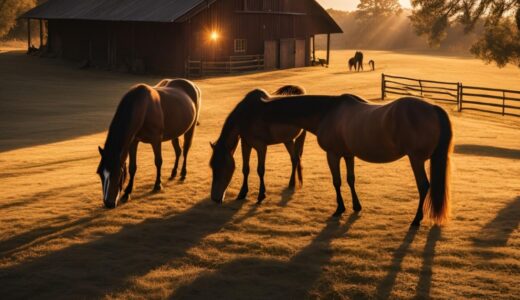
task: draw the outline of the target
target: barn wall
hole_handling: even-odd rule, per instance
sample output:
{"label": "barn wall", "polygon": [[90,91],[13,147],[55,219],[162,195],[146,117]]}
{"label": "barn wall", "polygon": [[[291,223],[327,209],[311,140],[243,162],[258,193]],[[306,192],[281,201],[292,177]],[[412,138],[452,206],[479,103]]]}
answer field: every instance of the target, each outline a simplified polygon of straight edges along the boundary
{"label": "barn wall", "polygon": [[[112,69],[155,72],[177,75],[185,74],[185,63],[188,58],[195,60],[227,60],[230,56],[249,55],[263,55],[266,43],[279,49],[266,51],[274,55],[287,54],[287,49],[280,48],[288,42],[298,44],[300,62],[303,54],[307,65],[310,60],[310,37],[315,34],[327,32],[327,23],[322,14],[316,14],[316,4],[310,1],[268,0],[223,0],[215,2],[207,9],[178,23],[127,22],[107,21],[49,20],[49,39],[50,47],[58,56],[77,61],[90,61],[93,65]],[[246,52],[235,53],[234,44],[235,39],[245,39],[247,43]],[[213,30],[219,33],[219,39],[213,42],[209,36]],[[280,57],[270,59],[280,66]],[[301,45],[305,45],[302,55]],[[296,53],[291,54],[296,57]]]}
{"label": "barn wall", "polygon": [[157,72],[173,74],[182,74],[184,70],[185,50],[183,40],[182,24],[168,23],[144,23],[91,21],[69,20],[49,20],[49,37],[51,50],[59,56],[70,60],[83,61],[90,60],[91,64],[95,66],[127,71],[133,70],[138,71]]}

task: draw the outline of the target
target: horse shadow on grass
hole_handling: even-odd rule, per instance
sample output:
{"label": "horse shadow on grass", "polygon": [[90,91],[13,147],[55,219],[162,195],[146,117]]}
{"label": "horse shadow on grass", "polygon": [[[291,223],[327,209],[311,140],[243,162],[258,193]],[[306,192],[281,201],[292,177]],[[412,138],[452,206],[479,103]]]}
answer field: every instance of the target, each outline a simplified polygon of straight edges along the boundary
{"label": "horse shadow on grass", "polygon": [[360,216],[353,214],[347,219],[345,224],[341,225],[338,219],[331,219],[319,234],[313,239],[311,243],[287,261],[271,259],[251,258],[239,259],[224,265],[198,278],[189,284],[179,288],[169,297],[173,299],[303,299],[309,297],[309,290],[319,278],[323,271],[323,267],[332,260],[333,252],[330,246],[333,239],[344,236]]}
{"label": "horse shadow on grass", "polygon": [[478,236],[474,240],[474,245],[481,247],[501,247],[506,246],[510,236],[518,227],[520,220],[520,196],[517,196],[516,198],[499,211],[495,218],[485,225],[480,231]]}
{"label": "horse shadow on grass", "polygon": [[511,159],[520,159],[520,150],[491,146],[486,145],[468,144],[455,145],[455,152],[461,154],[473,155],[478,156],[491,157]]}
{"label": "horse shadow on grass", "polygon": [[184,257],[189,249],[195,246],[205,237],[221,230],[241,208],[243,202],[235,202],[219,207],[206,198],[184,212],[146,220],[138,224],[125,226],[120,231],[83,244],[77,244],[21,264],[0,270],[0,282],[2,282],[2,296],[8,298],[101,298],[109,294],[116,293],[132,286],[132,278],[142,276],[159,267],[173,260]]}
{"label": "horse shadow on grass", "polygon": [[[439,226],[435,226],[430,229],[423,252],[422,259],[422,264],[415,292],[416,292],[415,299],[426,299],[430,298],[431,283],[433,274],[432,269],[434,261],[436,243],[441,239],[441,230]],[[395,250],[389,270],[384,279],[378,284],[376,292],[376,299],[387,299],[391,298],[391,294],[396,282],[397,276],[402,269],[402,264],[418,232],[418,228],[410,227],[400,246]]]}

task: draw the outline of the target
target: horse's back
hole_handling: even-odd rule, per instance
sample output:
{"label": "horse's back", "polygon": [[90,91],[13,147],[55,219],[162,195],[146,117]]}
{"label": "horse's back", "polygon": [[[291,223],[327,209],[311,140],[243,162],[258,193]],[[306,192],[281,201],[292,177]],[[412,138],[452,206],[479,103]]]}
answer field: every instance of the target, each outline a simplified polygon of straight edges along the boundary
{"label": "horse's back", "polygon": [[435,106],[417,98],[411,97],[405,97],[385,105],[360,104],[352,107],[345,107],[342,115],[346,120],[342,128],[345,145],[354,155],[371,162],[390,162],[413,152],[429,157],[439,139],[439,124]]}
{"label": "horse's back", "polygon": [[175,79],[165,79],[160,82],[156,87],[164,87],[181,89],[183,91],[190,97],[195,104],[198,110],[199,108],[200,110],[201,92],[197,85],[191,81],[186,79],[179,78]]}

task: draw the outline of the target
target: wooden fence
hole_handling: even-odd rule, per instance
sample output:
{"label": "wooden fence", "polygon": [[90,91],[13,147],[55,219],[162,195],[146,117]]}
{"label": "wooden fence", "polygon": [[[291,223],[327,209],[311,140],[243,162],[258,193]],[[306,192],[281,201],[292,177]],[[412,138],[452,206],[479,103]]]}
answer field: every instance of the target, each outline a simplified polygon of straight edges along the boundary
{"label": "wooden fence", "polygon": [[515,116],[520,116],[520,91],[471,86],[466,86],[459,82],[447,82],[427,80],[382,74],[382,80],[381,91],[383,100],[389,94],[409,96],[417,96],[445,102],[457,103],[458,111],[467,110],[473,110]]}
{"label": "wooden fence", "polygon": [[186,73],[187,77],[211,75],[252,71],[264,69],[264,55],[248,55],[246,56],[230,56],[228,61],[204,61],[188,60],[186,63]]}

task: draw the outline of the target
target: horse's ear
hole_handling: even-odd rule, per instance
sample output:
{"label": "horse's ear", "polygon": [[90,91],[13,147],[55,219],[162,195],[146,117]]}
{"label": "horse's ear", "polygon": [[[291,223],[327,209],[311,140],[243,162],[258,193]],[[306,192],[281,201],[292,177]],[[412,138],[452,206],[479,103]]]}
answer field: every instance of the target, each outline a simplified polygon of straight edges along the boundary
{"label": "horse's ear", "polygon": [[215,147],[215,143],[211,142],[209,142],[212,149],[216,148]]}
{"label": "horse's ear", "polygon": [[101,156],[103,156],[103,149],[99,146],[98,145],[98,150]]}

